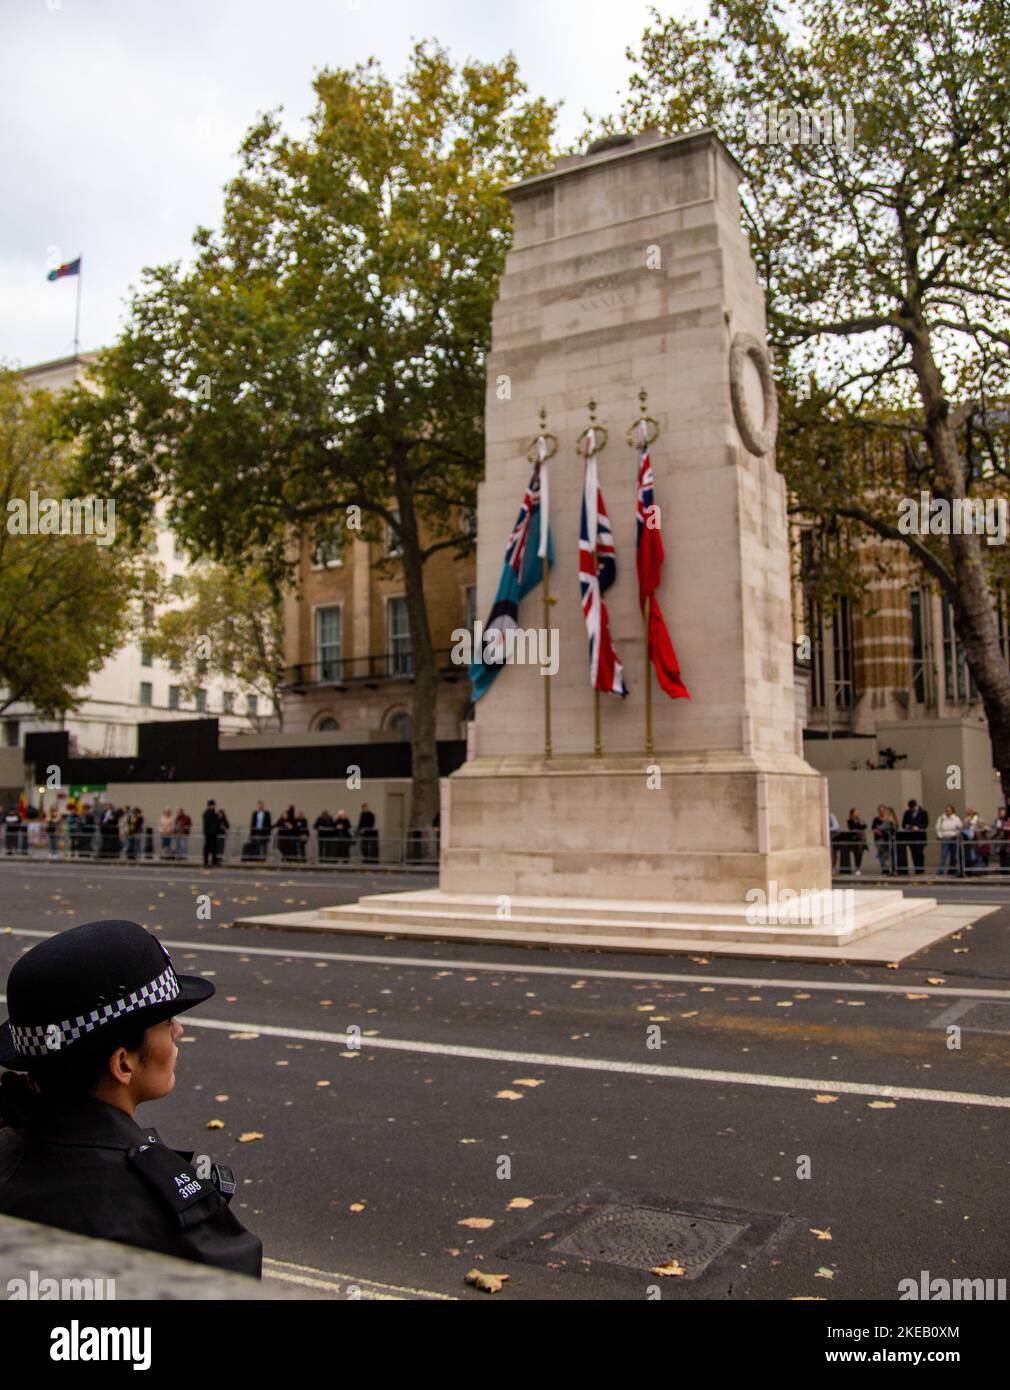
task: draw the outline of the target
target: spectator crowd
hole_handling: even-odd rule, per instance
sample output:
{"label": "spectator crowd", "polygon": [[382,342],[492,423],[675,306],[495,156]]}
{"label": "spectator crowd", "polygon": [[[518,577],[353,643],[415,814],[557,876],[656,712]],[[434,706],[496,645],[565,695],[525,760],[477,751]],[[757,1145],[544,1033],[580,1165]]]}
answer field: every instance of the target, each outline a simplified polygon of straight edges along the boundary
{"label": "spectator crowd", "polygon": [[[930,838],[930,818],[926,809],[911,799],[899,820],[895,808],[881,804],[868,827],[858,808],[850,808],[844,829],[834,814],[829,812],[829,827],[833,872],[861,877],[863,858],[872,845],[881,875],[923,875],[926,871],[926,856]],[[974,808],[966,808],[962,817],[950,803],[932,824],[932,839],[938,844],[939,862],[934,872],[942,876],[1010,872],[1010,819],[1005,806],[999,806],[991,823],[986,823]]]}

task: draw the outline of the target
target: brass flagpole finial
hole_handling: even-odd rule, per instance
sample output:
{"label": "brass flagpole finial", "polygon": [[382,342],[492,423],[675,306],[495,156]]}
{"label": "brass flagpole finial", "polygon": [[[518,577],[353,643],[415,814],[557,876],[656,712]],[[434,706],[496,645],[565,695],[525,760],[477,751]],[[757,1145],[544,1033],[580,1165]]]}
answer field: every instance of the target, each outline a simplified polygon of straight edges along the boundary
{"label": "brass flagpole finial", "polygon": [[660,427],[656,419],[646,413],[647,407],[648,394],[643,386],[638,395],[640,406],[640,418],[630,425],[626,434],[627,441],[630,447],[648,448],[661,433]]}
{"label": "brass flagpole finial", "polygon": [[540,425],[538,434],[527,445],[526,456],[530,463],[543,463],[554,456],[558,449],[558,438],[546,430],[546,407],[541,407],[539,414]]}
{"label": "brass flagpole finial", "polygon": [[607,445],[608,433],[606,426],[597,422],[596,417],[597,401],[592,397],[588,403],[590,422],[587,428],[579,437],[576,443],[576,451],[581,457],[586,458],[592,453],[598,453]]}

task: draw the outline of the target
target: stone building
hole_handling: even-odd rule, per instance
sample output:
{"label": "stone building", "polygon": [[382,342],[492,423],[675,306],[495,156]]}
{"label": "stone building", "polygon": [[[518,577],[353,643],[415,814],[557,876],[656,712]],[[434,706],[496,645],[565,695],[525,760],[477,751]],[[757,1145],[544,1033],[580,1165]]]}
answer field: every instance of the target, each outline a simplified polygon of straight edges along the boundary
{"label": "stone building", "polygon": [[[402,568],[397,561],[395,533],[388,527],[384,542],[369,541],[338,523],[322,545],[305,538],[300,549],[297,586],[290,591],[285,602],[286,667],[283,698],[284,729],[287,733],[318,732],[338,734],[349,743],[410,740],[413,663]],[[471,701],[468,668],[450,663],[453,629],[472,627],[475,617],[475,563],[473,553],[459,560],[447,549],[436,552],[424,566],[425,598],[440,675],[437,699],[436,739],[445,741],[465,737],[464,726]]]}

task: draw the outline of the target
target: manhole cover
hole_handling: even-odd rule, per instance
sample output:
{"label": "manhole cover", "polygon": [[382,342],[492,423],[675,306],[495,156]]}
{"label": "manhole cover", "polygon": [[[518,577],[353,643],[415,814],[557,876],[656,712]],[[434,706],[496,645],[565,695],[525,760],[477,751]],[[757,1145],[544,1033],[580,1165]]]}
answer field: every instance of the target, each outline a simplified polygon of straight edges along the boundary
{"label": "manhole cover", "polygon": [[980,1001],[969,1007],[961,1016],[959,1020],[962,1027],[977,1031],[1004,1034],[1010,1034],[1010,1003]]}
{"label": "manhole cover", "polygon": [[684,1269],[686,1280],[695,1279],[739,1236],[749,1229],[747,1225],[685,1213],[632,1205],[608,1204],[592,1214],[551,1246],[553,1251],[643,1271],[675,1259]]}

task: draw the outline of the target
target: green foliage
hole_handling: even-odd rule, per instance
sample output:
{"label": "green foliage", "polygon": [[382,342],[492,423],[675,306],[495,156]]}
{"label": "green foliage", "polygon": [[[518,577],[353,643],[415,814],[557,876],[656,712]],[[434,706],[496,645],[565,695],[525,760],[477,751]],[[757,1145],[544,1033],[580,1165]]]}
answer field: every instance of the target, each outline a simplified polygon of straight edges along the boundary
{"label": "green foliage", "polygon": [[404,81],[394,86],[372,61],[351,71],[325,71],[315,81],[317,103],[304,139],[287,135],[275,114],[262,117],[242,143],[241,170],[228,189],[221,229],[196,232],[194,265],[149,269],[121,340],[100,357],[100,393],[76,392],[65,418],[82,442],[86,478],[117,496],[122,516],[139,529],[157,494],[167,497],[170,522],[191,549],[239,569],[251,549],[273,582],[292,572],[292,531],[338,515],[350,503],[388,522],[400,488],[409,489],[421,520],[462,553],[471,543],[458,508],[472,504],[483,463],[484,356],[490,341],[490,315],[510,233],[505,184],[546,166],[554,112],[541,101],[525,102],[514,59],[454,69],[441,49],[418,45]]}
{"label": "green foliage", "polygon": [[162,613],[147,640],[154,655],[176,663],[180,673],[179,684],[185,695],[191,698],[211,674],[230,680],[242,688],[265,696],[275,713],[280,714],[278,691],[283,679],[284,637],[282,603],[268,582],[253,567],[240,576],[220,565],[205,564],[185,577],[177,592],[182,605]]}
{"label": "green foliage", "polygon": [[0,711],[22,700],[47,717],[64,713],[79,702],[78,690],[129,636],[133,596],[143,587],[145,566],[128,550],[118,532],[112,544],[100,546],[94,536],[62,534],[19,534],[10,529],[18,499],[27,504],[33,490],[42,498],[72,499],[74,469],[69,450],[54,437],[52,398],[45,392],[28,393],[16,374],[0,371]]}

